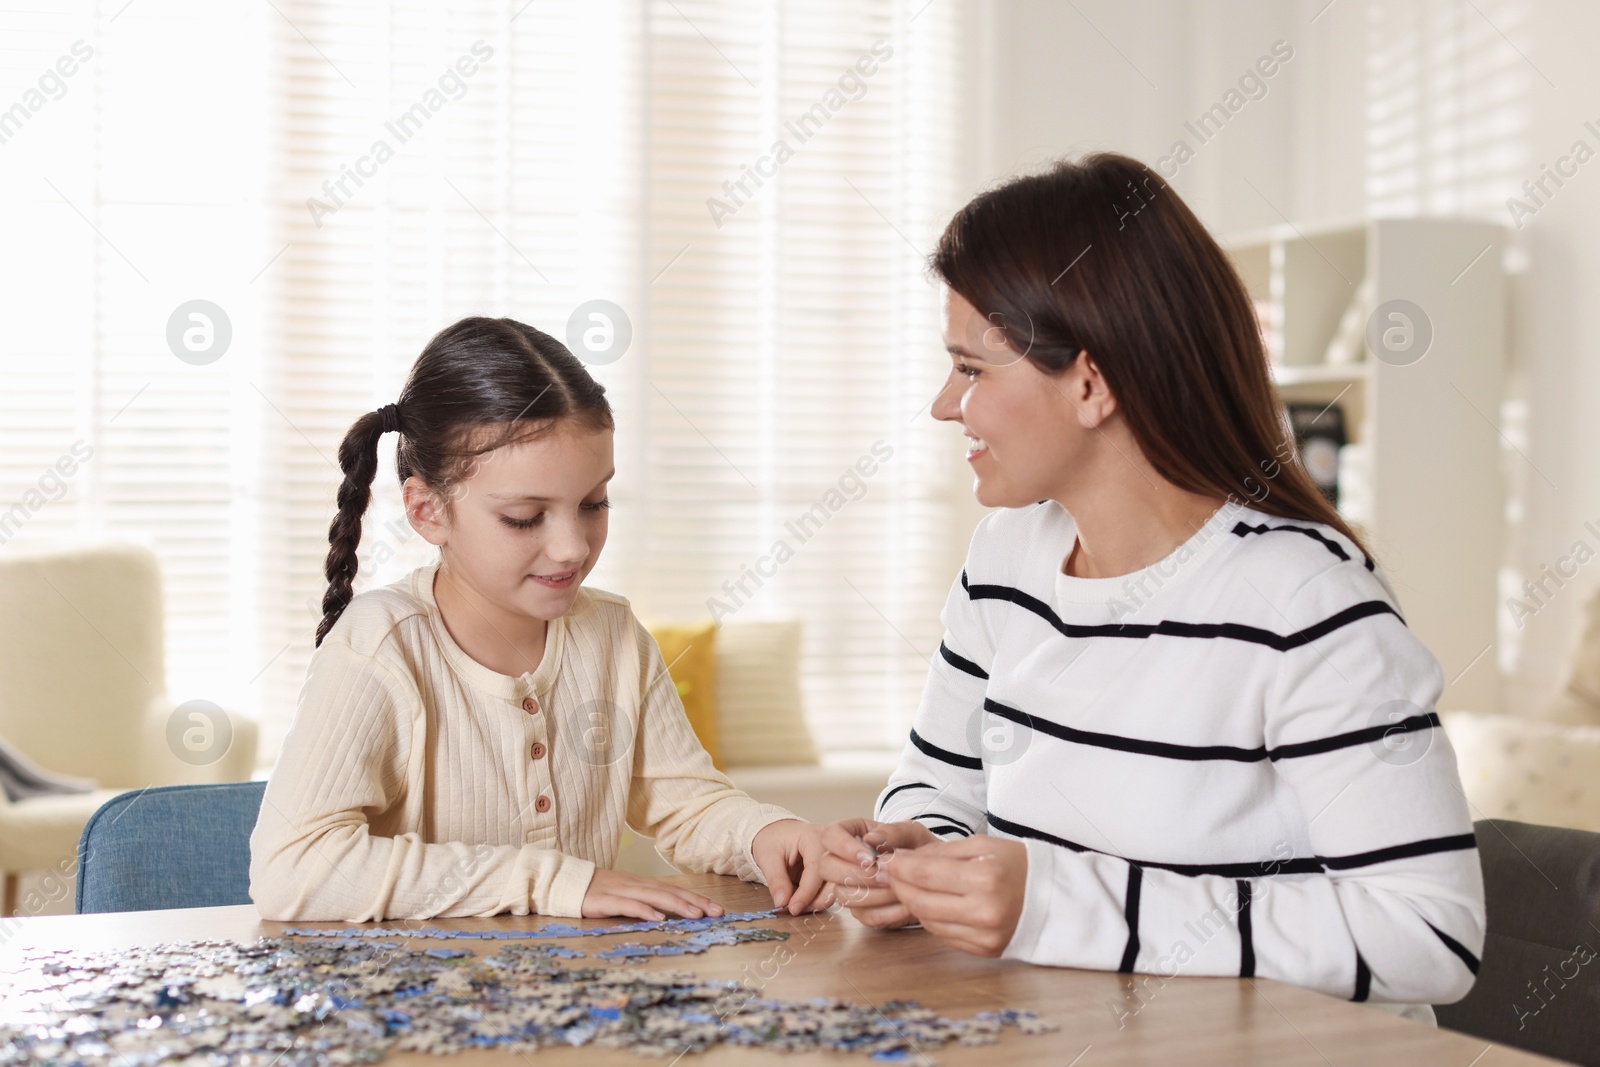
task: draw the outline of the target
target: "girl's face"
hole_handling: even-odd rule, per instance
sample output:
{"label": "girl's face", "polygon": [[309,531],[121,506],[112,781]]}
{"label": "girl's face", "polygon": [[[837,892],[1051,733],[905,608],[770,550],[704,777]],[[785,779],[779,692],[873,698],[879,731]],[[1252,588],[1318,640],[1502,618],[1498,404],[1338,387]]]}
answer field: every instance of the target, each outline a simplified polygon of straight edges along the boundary
{"label": "girl's face", "polygon": [[422,500],[425,488],[417,477],[406,480],[407,511],[411,513],[414,494],[426,515],[413,511],[413,523],[430,542],[440,545],[445,568],[454,580],[508,613],[547,620],[562,616],[571,608],[580,585],[596,563],[608,536],[607,485],[614,473],[612,432],[590,430],[566,419],[542,437],[501,447],[477,458],[468,476],[452,488],[450,514]]}
{"label": "girl's face", "polygon": [[1082,356],[1061,375],[1047,375],[1007,343],[1008,335],[1024,350],[1030,340],[1004,324],[987,321],[964,297],[944,285],[944,341],[952,360],[952,370],[930,409],[937,420],[959,422],[967,439],[967,459],[975,475],[974,493],[979,503],[989,507],[1021,507],[1046,499],[1062,499],[1072,485],[1074,472],[1082,472],[1092,455],[1092,442],[1087,438],[1103,416],[1104,397],[1094,397],[1091,389],[1075,404],[1074,391],[1084,391]]}

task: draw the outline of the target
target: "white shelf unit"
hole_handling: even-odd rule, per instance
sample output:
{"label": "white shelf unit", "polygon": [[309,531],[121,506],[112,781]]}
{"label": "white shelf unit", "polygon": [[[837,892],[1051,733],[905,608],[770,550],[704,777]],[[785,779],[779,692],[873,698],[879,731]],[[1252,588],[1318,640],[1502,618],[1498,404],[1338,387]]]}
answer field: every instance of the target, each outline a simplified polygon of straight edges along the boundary
{"label": "white shelf unit", "polygon": [[[1363,535],[1395,588],[1408,624],[1436,656],[1444,670],[1445,688],[1438,707],[1495,712],[1502,706],[1496,639],[1497,581],[1506,533],[1498,422],[1505,363],[1505,284],[1501,255],[1506,230],[1492,223],[1453,219],[1378,219],[1344,226],[1310,229],[1285,226],[1237,237],[1224,243],[1256,303],[1280,395],[1285,402],[1339,403],[1352,445],[1341,454],[1341,513]],[[1372,310],[1398,298],[1421,307],[1432,327],[1432,344],[1415,363],[1376,359],[1363,338]]]}

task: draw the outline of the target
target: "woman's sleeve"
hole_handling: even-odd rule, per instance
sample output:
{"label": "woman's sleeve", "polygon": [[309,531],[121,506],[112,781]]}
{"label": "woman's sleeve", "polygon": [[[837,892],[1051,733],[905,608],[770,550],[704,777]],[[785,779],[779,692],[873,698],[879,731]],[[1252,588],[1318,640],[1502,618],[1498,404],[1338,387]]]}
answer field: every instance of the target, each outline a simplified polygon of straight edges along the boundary
{"label": "woman's sleeve", "polygon": [[757,833],[769,823],[798,817],[780,806],[758,802],[737,787],[716,767],[691,727],[656,640],[634,616],[634,636],[638,646],[640,710],[627,809],[627,823],[641,834],[653,837],[657,851],[672,865],[695,872],[708,871],[766,884],[751,854],[750,846]]}
{"label": "woman's sleeve", "polygon": [[[933,658],[907,742],[896,768],[875,804],[875,819],[884,822],[918,820],[937,835],[948,838],[985,832],[986,826],[986,786],[982,760],[984,730],[996,731],[990,751],[1002,751],[1015,728],[1012,723],[984,714],[984,700],[996,642],[986,614],[981,612],[967,590],[974,551],[969,549],[967,563],[950,590],[940,616],[944,631],[937,653]],[[975,550],[993,514],[981,520],[972,538]]]}
{"label": "woman's sleeve", "polygon": [[1402,622],[1378,578],[1353,559],[1320,574],[1279,607],[1287,633],[1307,632],[1308,640],[1282,652],[1265,713],[1267,755],[1305,822],[1308,847],[1283,842],[1258,870],[1194,875],[1132,864],[1114,856],[1073,852],[1038,839],[1026,841],[1029,864],[1022,918],[1004,955],[1034,962],[1161,974],[1262,976],[1352,999],[1437,1005],[1462,999],[1473,984],[1485,935],[1484,881],[1453,750],[1434,710],[1443,679],[1438,662]]}
{"label": "woman's sleeve", "polygon": [[416,832],[384,837],[371,833],[367,818],[408,802],[407,792],[423,780],[423,746],[412,741],[422,704],[413,682],[339,640],[328,640],[314,652],[295,717],[270,778],[251,840],[250,891],[263,917],[272,920],[371,920],[444,916],[488,916],[503,913],[578,917],[594,864],[558,851],[527,846],[423,842]]}

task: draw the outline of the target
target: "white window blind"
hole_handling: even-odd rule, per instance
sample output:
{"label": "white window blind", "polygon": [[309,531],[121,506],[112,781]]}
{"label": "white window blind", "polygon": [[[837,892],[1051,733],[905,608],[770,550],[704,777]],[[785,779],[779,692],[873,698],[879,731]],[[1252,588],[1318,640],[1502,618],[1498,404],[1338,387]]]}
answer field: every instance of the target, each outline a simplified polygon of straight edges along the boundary
{"label": "white window blind", "polygon": [[[20,191],[31,259],[10,242],[0,258],[30,313],[10,318],[0,423],[4,500],[15,500],[79,436],[95,450],[65,494],[29,518],[27,536],[63,529],[147,538],[159,552],[167,579],[171,688],[261,716],[266,761],[291,717],[319,616],[339,439],[356,416],[392,399],[426,338],[463,314],[510,315],[564,338],[569,313],[587,299],[613,300],[630,316],[634,340],[622,360],[594,368],[618,412],[618,465],[610,543],[590,583],[624,593],[646,619],[799,615],[805,620],[804,687],[813,733],[823,750],[898,745],[939,637],[938,611],[953,574],[951,464],[926,407],[944,374],[935,300],[922,259],[955,203],[958,6],[900,0],[804,4],[677,0],[631,2],[317,3],[277,0],[255,12],[144,0],[122,13],[72,4],[10,18],[28,46],[5,54],[6,102],[80,36],[97,50],[80,75],[1,151],[9,163],[45,121],[32,165],[64,194],[6,167],[7,192]],[[395,579],[435,552],[403,524],[389,437],[366,522],[358,590]],[[230,315],[235,340],[220,360],[192,367],[166,349],[166,316],[193,298],[212,299]]]}
{"label": "white window blind", "polygon": [[1367,6],[1367,200],[1369,214],[1477,215],[1508,223],[1504,198],[1517,193],[1522,179],[1539,175],[1525,136],[1534,114],[1529,97],[1543,76],[1527,53],[1530,10],[1518,0],[1459,5],[1443,0],[1405,0]]}
{"label": "white window blind", "polygon": [[[267,148],[260,134],[264,64],[259,13],[197,2],[136,5],[77,3],[9,4],[0,17],[0,186],[7,208],[0,262],[5,311],[0,350],[0,552],[13,545],[98,536],[142,542],[158,552],[166,584],[168,689],[175,705],[186,699],[256,702],[259,554],[256,488],[258,398],[250,391],[266,356],[259,342],[259,289],[250,282],[263,264],[261,182]],[[167,319],[180,303],[205,298],[227,308],[235,338],[223,359],[205,366],[181,362],[166,345]],[[88,456],[74,467],[61,486],[45,472],[62,459]]]}

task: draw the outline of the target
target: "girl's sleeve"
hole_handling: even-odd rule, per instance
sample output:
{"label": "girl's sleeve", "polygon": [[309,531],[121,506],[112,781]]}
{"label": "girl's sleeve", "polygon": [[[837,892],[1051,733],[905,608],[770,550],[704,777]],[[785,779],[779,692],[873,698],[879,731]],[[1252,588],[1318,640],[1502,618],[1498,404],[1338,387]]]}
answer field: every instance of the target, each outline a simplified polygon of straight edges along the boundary
{"label": "girl's sleeve", "polygon": [[654,638],[634,616],[634,637],[637,642],[641,699],[626,820],[637,832],[654,838],[657,851],[672,865],[695,872],[709,871],[765,884],[765,878],[751,856],[750,846],[757,833],[769,823],[798,817],[776,805],[758,802],[738,788],[715,766],[690,725],[679,695]]}
{"label": "girl's sleeve", "polygon": [[1033,962],[1158,974],[1262,976],[1356,1000],[1438,1005],[1462,999],[1473,984],[1485,935],[1484,890],[1473,829],[1451,746],[1434,711],[1443,678],[1437,661],[1394,613],[1384,585],[1356,559],[1314,577],[1281,606],[1286,632],[1311,630],[1312,640],[1283,652],[1264,712],[1268,758],[1299,809],[1309,845],[1283,842],[1265,862],[1238,864],[1239,871],[1194,874],[1137,865],[1107,854],[1075,852],[1041,840],[1026,840],[1029,865],[1022,916],[1004,955]]}
{"label": "girl's sleeve", "polygon": [[[933,658],[907,742],[896,768],[875,804],[875,819],[884,822],[918,820],[940,837],[952,838],[986,831],[986,786],[982,760],[984,730],[998,731],[989,748],[1001,752],[1015,728],[1011,723],[984,714],[984,700],[996,642],[986,614],[980,611],[968,592],[969,572],[975,552],[970,549],[966,565],[952,586],[940,615],[944,631],[937,653]],[[972,541],[975,549],[994,513],[980,520]]]}
{"label": "girl's sleeve", "polygon": [[371,832],[368,819],[417,798],[407,795],[423,781],[423,749],[412,741],[423,711],[415,683],[371,656],[333,638],[314,652],[295,717],[266,788],[258,821],[251,837],[250,892],[263,917],[272,920],[367,920],[532,913],[577,917],[595,865],[555,850],[526,846],[423,842],[416,832],[382,837]]}

